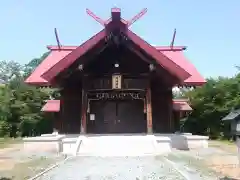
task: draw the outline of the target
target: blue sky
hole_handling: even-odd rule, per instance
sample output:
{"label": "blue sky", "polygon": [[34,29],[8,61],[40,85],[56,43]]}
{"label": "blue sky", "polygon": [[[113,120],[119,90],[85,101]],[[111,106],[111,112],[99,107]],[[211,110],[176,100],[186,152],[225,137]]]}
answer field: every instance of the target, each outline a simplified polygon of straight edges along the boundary
{"label": "blue sky", "polygon": [[61,44],[66,45],[79,45],[103,28],[86,14],[86,8],[90,9],[103,19],[107,19],[110,15],[110,9],[113,7],[118,7],[122,9],[122,17],[127,20],[144,8],[148,8],[148,13],[131,27],[132,30],[150,43],[156,45],[169,45],[171,40],[174,28],[177,29],[175,44],[189,46],[185,54],[189,59],[205,77],[214,76],[233,76],[237,71],[234,65],[240,65],[240,0],[203,0],[199,1],[187,0],[144,0],[140,1],[120,0],[88,0],[86,1],[76,0],[8,0],[0,2],[0,60],[14,60],[24,64],[36,57],[40,57],[46,50],[46,45],[56,44],[54,33],[54,28],[57,27],[60,38]]}

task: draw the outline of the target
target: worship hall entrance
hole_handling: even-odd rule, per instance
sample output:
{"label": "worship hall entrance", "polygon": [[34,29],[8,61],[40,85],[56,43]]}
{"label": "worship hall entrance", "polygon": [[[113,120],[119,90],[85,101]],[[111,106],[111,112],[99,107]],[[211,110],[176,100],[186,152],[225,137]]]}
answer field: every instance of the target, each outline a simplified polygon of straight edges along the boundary
{"label": "worship hall entrance", "polygon": [[[144,111],[144,100],[139,98],[137,94],[131,93],[119,93],[115,95],[110,95],[106,93],[101,93],[102,98],[98,100],[90,100],[89,105],[87,121],[87,133],[94,134],[100,134],[123,133],[147,133],[147,124],[146,117]],[[109,97],[103,98],[104,95]]]}

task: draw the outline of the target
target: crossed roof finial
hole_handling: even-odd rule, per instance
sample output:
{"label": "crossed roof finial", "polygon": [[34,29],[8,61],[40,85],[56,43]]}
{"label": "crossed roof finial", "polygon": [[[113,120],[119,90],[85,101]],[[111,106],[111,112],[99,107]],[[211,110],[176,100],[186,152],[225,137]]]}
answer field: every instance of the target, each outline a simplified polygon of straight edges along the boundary
{"label": "crossed roof finial", "polygon": [[[147,8],[144,8],[144,9],[134,16],[134,17],[127,21],[127,25],[128,27],[130,26],[138,20],[144,15],[146,14],[147,10]],[[106,21],[97,16],[97,15],[90,10],[88,9],[86,9],[87,14],[92,17],[92,18],[103,26],[105,26],[106,25],[108,21]],[[112,20],[114,18],[114,14],[116,14],[116,12],[121,19],[120,15],[121,17],[121,9],[119,8],[112,8],[111,12],[112,16]]]}
{"label": "crossed roof finial", "polygon": [[[146,14],[147,10],[147,8],[145,8],[137,14],[132,18],[130,20],[126,21],[127,23],[127,27],[129,27],[142,17],[142,16]],[[106,21],[99,17],[94,13],[91,10],[87,9],[86,10],[87,14],[92,17],[92,18],[103,26],[105,27],[109,21]],[[121,9],[119,8],[112,8],[111,11],[112,20],[119,19],[117,20],[121,20]],[[59,38],[56,27],[54,30],[56,40],[58,45],[58,49],[61,50],[61,46]]]}

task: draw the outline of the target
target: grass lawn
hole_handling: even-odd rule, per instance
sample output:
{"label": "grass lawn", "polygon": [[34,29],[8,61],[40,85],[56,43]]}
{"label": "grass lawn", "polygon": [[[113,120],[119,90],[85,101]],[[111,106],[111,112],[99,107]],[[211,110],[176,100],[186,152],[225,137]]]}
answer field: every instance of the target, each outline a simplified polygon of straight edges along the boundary
{"label": "grass lawn", "polygon": [[16,144],[21,143],[21,138],[0,138],[0,150],[2,148],[6,148],[11,146],[12,144]]}
{"label": "grass lawn", "polygon": [[[48,155],[37,155],[39,154],[33,155],[29,154],[29,156],[24,154],[21,143],[22,143],[22,139],[20,138],[0,138],[0,154],[1,152],[0,161],[0,180],[24,180],[34,176],[40,172],[41,172],[47,168],[60,161],[64,159],[64,157],[56,154]],[[19,155],[23,154],[21,159],[15,157],[14,153],[19,153]],[[8,152],[10,151],[11,153]]]}
{"label": "grass lawn", "polygon": [[28,179],[32,177],[41,172],[47,168],[51,166],[57,162],[63,160],[63,157],[61,156],[59,157],[51,157],[53,158],[41,157],[35,158],[28,161],[15,164],[13,168],[10,170],[0,171],[0,180],[4,178],[6,178],[6,180],[23,180]]}
{"label": "grass lawn", "polygon": [[225,151],[232,153],[237,153],[237,148],[235,143],[233,142],[228,141],[224,140],[210,140],[209,143],[209,147],[216,147]]}

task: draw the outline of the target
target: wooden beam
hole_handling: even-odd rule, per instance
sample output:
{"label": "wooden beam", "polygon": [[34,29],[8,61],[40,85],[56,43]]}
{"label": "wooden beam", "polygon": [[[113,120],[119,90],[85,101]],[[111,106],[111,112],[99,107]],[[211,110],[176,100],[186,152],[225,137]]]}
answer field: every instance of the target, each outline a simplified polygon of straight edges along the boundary
{"label": "wooden beam", "polygon": [[128,21],[128,27],[129,27],[138,20],[144,15],[147,13],[147,8],[145,8],[137,14],[131,19]]}
{"label": "wooden beam", "polygon": [[130,45],[127,45],[127,48],[135,54],[141,59],[146,62],[150,64],[153,63],[152,61],[147,58],[141,53],[134,48]]}
{"label": "wooden beam", "polygon": [[103,26],[105,26],[105,21],[92,12],[91,10],[87,9],[86,8],[86,13],[96,21]]}
{"label": "wooden beam", "polygon": [[170,45],[171,49],[173,49],[176,35],[176,29],[175,27],[174,31],[171,43]]}
{"label": "wooden beam", "polygon": [[59,52],[61,49],[61,45],[58,34],[57,29],[55,27],[54,31],[57,43],[58,47]]}
{"label": "wooden beam", "polygon": [[[80,71],[79,70],[78,68],[79,64],[80,63],[76,64],[75,62],[74,66],[72,65],[68,68],[66,69],[62,72],[56,77],[57,81],[60,85],[61,86],[67,82],[69,77],[75,73]],[[98,55],[104,51],[108,46],[108,44],[102,43],[94,49],[92,51],[87,57],[83,57],[79,60],[84,67],[86,63],[89,63],[96,59]],[[82,70],[81,73],[82,74],[84,70]],[[102,44],[102,48],[101,46]]]}
{"label": "wooden beam", "polygon": [[87,126],[87,103],[86,103],[87,101],[85,85],[85,79],[83,76],[82,85],[82,99],[81,114],[81,131],[80,129],[81,134],[85,134],[87,129],[86,130]]}
{"label": "wooden beam", "polygon": [[152,126],[152,110],[151,95],[151,90],[150,86],[147,90],[146,96],[147,112],[147,132],[148,134],[152,134],[153,133]]}
{"label": "wooden beam", "polygon": [[168,101],[169,113],[169,129],[171,133],[174,133],[174,129],[173,114],[173,100],[172,102],[173,97],[172,93],[172,89],[167,93],[171,94],[167,97],[169,97]]}
{"label": "wooden beam", "polygon": [[121,9],[119,8],[112,8],[111,11],[112,21],[120,21],[121,19]]}
{"label": "wooden beam", "polygon": [[[152,64],[157,67],[155,71],[157,75],[161,77],[164,82],[165,83],[170,85],[177,84],[178,82],[178,81],[175,77],[168,73],[166,69],[165,69],[161,66],[158,64],[152,59],[147,58],[144,54],[140,52],[133,47],[131,46],[133,45],[129,44],[128,43],[127,48],[134,53],[141,59],[147,63]],[[168,75],[168,77],[166,77],[166,72]]]}

